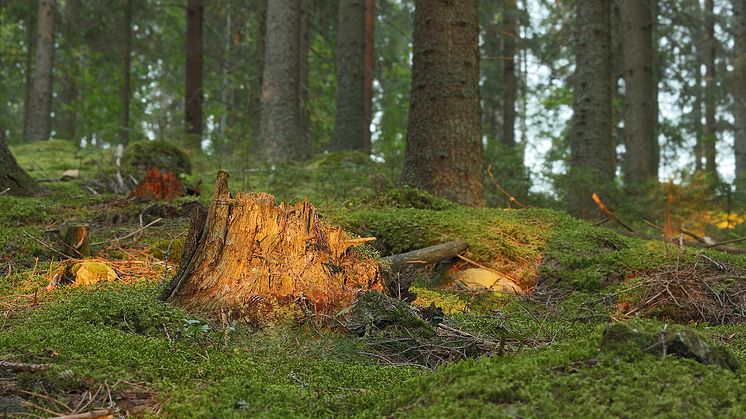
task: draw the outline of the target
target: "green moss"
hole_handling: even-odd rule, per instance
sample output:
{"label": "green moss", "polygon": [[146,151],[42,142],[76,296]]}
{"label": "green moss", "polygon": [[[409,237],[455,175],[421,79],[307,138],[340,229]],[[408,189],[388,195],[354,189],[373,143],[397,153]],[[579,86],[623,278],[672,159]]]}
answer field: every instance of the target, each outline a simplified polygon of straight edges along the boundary
{"label": "green moss", "polygon": [[138,175],[145,172],[148,168],[155,168],[172,172],[178,174],[190,174],[192,169],[190,160],[186,154],[176,146],[166,141],[148,141],[146,140],[133,143],[127,146],[122,157],[122,167],[134,174]]}

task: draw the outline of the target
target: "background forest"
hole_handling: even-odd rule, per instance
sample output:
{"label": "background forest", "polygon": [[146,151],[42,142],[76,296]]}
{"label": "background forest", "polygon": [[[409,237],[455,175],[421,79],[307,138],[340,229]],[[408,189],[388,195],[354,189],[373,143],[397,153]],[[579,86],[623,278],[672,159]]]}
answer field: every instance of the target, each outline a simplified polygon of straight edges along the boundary
{"label": "background forest", "polygon": [[[186,147],[239,176],[270,169],[268,163],[285,163],[336,150],[353,150],[370,155],[389,181],[398,179],[404,159],[410,97],[414,3],[394,0],[341,2],[307,0],[267,11],[266,1],[190,0],[187,5],[155,0],[89,1],[38,1],[6,0],[0,9],[0,70],[2,74],[0,124],[10,144],[53,138],[63,139],[83,148],[108,148],[145,139],[167,141]],[[726,211],[746,167],[743,64],[744,18],[740,2],[674,0],[602,2],[525,0],[479,2],[479,88],[485,168],[492,167],[493,180],[484,175],[488,204],[505,206],[507,197],[494,186],[496,182],[515,197],[541,206],[566,207],[578,215],[590,216],[576,200],[587,202],[590,189],[606,193],[619,209],[634,211],[645,201],[667,194],[654,182],[672,180],[678,185],[689,185],[706,194],[706,201]],[[295,92],[271,106],[298,106],[297,119],[262,135],[261,84],[267,74],[285,78],[281,83],[292,85]],[[597,111],[586,135],[573,128],[573,116],[587,99]],[[584,177],[580,169],[596,167],[600,172],[577,198],[568,187]],[[277,62],[292,61],[297,74],[280,74]],[[592,25],[603,25],[602,39],[593,39]],[[266,24],[277,18],[299,23],[295,25]],[[290,39],[287,51],[272,53]],[[637,199],[625,199],[619,187]],[[265,139],[276,142],[276,147],[267,147]],[[584,90],[584,80],[596,80]]]}

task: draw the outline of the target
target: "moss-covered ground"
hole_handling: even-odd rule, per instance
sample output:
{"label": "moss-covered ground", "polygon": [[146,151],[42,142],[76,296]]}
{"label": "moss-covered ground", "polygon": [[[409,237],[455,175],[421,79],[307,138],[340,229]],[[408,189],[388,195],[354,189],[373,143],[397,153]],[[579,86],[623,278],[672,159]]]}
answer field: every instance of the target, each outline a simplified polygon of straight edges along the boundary
{"label": "moss-covered ground", "polygon": [[[82,180],[44,183],[45,194],[32,198],[0,197],[0,360],[52,364],[52,369],[39,373],[11,373],[0,370],[0,413],[23,412],[43,416],[71,411],[63,405],[93,398],[90,408],[115,406],[115,413],[171,417],[505,417],[512,416],[651,417],[742,417],[746,412],[746,378],[742,369],[736,372],[674,356],[661,357],[642,353],[607,353],[599,350],[602,330],[611,321],[632,321],[643,327],[664,327],[671,319],[644,317],[619,308],[621,299],[645,276],[670,266],[700,263],[703,256],[730,267],[731,281],[741,280],[735,271],[746,268],[746,258],[712,251],[682,250],[672,245],[626,237],[609,228],[593,226],[558,212],[546,210],[466,209],[412,190],[384,188],[370,195],[369,175],[379,169],[352,156],[328,156],[310,163],[309,167],[345,170],[350,177],[348,198],[316,172],[294,185],[292,169],[287,178],[239,180],[234,184],[255,184],[284,198],[299,197],[301,187],[308,189],[326,219],[360,235],[379,237],[376,246],[381,253],[398,253],[458,238],[469,242],[469,258],[491,268],[509,273],[535,289],[530,297],[456,292],[423,275],[413,288],[419,305],[434,303],[443,308],[450,323],[478,336],[507,336],[512,343],[502,355],[450,363],[432,370],[411,365],[392,365],[370,354],[364,340],[313,321],[260,328],[205,319],[157,300],[171,271],[163,272],[166,253],[174,261],[189,219],[145,203],[126,202],[103,191],[91,192],[86,181],[96,175],[88,160],[101,157],[76,151],[68,144],[56,142],[13,148],[18,160],[37,178],[55,178],[65,169],[84,167]],[[46,246],[62,221],[90,222],[97,255],[110,260],[124,280],[84,287],[45,290],[60,257]],[[746,326],[736,321],[725,325],[703,322],[687,324],[705,337],[725,345],[741,363],[746,363]],[[195,177],[204,176],[203,203],[209,196],[210,171],[197,161]],[[115,240],[158,218],[163,220],[124,240]],[[169,204],[177,208],[188,199]]]}

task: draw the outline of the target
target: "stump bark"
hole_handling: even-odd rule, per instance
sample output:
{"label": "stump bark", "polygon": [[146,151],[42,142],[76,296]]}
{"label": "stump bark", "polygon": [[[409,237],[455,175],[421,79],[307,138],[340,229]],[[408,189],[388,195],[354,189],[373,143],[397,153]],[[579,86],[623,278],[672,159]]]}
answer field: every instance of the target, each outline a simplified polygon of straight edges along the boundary
{"label": "stump bark", "polygon": [[88,224],[65,223],[60,230],[62,241],[64,246],[62,250],[65,254],[73,258],[84,257],[89,257],[92,253],[90,243],[90,228]]}
{"label": "stump bark", "polygon": [[164,296],[166,300],[186,308],[213,314],[228,314],[231,319],[255,319],[260,310],[272,309],[279,304],[301,301],[317,312],[333,312],[352,303],[360,290],[382,290],[377,260],[350,249],[363,241],[351,237],[340,228],[324,224],[308,200],[294,204],[276,204],[274,196],[264,193],[239,193],[232,197],[228,187],[228,173],[219,171],[214,194],[209,210],[195,211],[177,272]]}

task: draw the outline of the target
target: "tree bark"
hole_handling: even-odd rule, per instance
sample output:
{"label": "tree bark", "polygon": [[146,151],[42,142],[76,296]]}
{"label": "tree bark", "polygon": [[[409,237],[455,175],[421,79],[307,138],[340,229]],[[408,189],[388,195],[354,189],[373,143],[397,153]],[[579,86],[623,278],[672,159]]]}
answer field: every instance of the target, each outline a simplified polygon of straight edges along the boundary
{"label": "tree bark", "polygon": [[265,160],[274,163],[281,163],[300,158],[306,154],[305,145],[303,141],[302,119],[299,111],[300,93],[299,79],[300,69],[300,44],[301,2],[297,0],[271,0],[267,5],[264,63],[261,93],[261,115],[258,151]]}
{"label": "tree bark", "polygon": [[122,145],[127,145],[129,141],[131,125],[130,120],[131,79],[131,66],[132,46],[133,26],[132,22],[133,18],[133,9],[132,0],[126,0],[124,11],[124,21],[123,66],[122,71],[123,83],[121,88],[122,120],[120,130],[120,141]]}
{"label": "tree bark", "polygon": [[32,99],[33,73],[35,50],[35,44],[37,16],[36,10],[37,0],[27,0],[29,12],[27,19],[26,28],[27,43],[26,48],[25,88],[24,109],[24,116],[22,136],[23,140],[29,137],[29,127],[31,120]]}
{"label": "tree bark", "polygon": [[733,0],[733,14],[735,45],[735,50],[736,56],[733,63],[734,69],[733,75],[734,83],[733,97],[734,99],[734,112],[735,132],[734,139],[736,175],[736,191],[742,197],[746,197],[746,4],[741,0]]}
{"label": "tree bark", "polygon": [[571,138],[571,177],[568,189],[568,203],[572,214],[585,218],[591,218],[598,213],[591,194],[607,187],[613,182],[615,171],[615,152],[612,139],[611,80],[610,0],[576,0],[575,49],[576,68],[574,77],[573,122]]}
{"label": "tree bark", "polygon": [[502,64],[503,82],[501,138],[502,143],[510,148],[516,146],[515,131],[515,124],[516,114],[515,105],[517,94],[517,81],[515,71],[515,63],[517,28],[517,4],[516,0],[506,0],[504,3],[504,9],[502,34],[503,44],[503,59]]}
{"label": "tree bark", "polygon": [[294,204],[276,204],[273,196],[263,193],[242,193],[232,196],[228,188],[228,173],[220,171],[218,177],[212,202],[207,212],[197,210],[193,217],[178,271],[165,295],[166,299],[183,307],[213,314],[222,313],[233,319],[254,319],[267,313],[261,313],[263,308],[296,302],[311,304],[313,311],[332,312],[352,304],[358,291],[364,289],[382,290],[376,260],[349,249],[361,241],[351,238],[339,228],[325,225],[320,220],[313,206],[307,201]]}
{"label": "tree bark", "polygon": [[301,137],[296,140],[296,146],[299,147],[299,157],[307,157],[312,153],[311,146],[308,136],[309,124],[310,124],[308,104],[309,94],[309,62],[310,40],[310,21],[315,3],[313,0],[300,0],[301,4],[300,9],[300,19],[298,63],[299,72],[298,81],[298,109],[300,124],[300,131]]}
{"label": "tree bark", "polygon": [[478,0],[455,2],[448,0],[417,0],[415,4],[414,23],[411,101],[402,181],[463,204],[473,206],[485,206],[482,172],[483,167],[479,89]]}
{"label": "tree bark", "polygon": [[339,0],[339,22],[337,59],[336,114],[331,149],[336,150],[356,150],[363,151],[365,147],[365,140],[368,129],[365,125],[365,36],[365,0]]}
{"label": "tree bark", "polygon": [[658,113],[656,66],[656,48],[654,44],[654,34],[657,8],[655,0],[626,0],[621,2],[621,16],[624,29],[625,42],[623,43],[625,88],[624,105],[624,138],[626,153],[624,168],[625,183],[632,184],[657,180],[659,163],[659,147],[656,133]]}
{"label": "tree bark", "polygon": [[55,0],[38,0],[37,25],[37,32],[35,50],[35,61],[33,70],[30,107],[28,117],[28,128],[24,140],[29,141],[46,140],[50,138],[51,134],[52,89],[53,77],[56,7]]}
{"label": "tree bark", "polygon": [[202,77],[203,63],[203,17],[204,9],[203,0],[188,0],[186,16],[187,23],[186,36],[186,67],[185,90],[185,126],[187,134],[192,134],[193,147],[200,149],[203,129],[203,117],[202,113],[203,95]]}
{"label": "tree bark", "polygon": [[703,140],[703,145],[705,161],[705,171],[715,177],[717,176],[716,150],[717,140],[717,124],[716,117],[717,97],[716,60],[717,40],[715,37],[715,25],[714,0],[705,0],[705,34],[704,39],[705,45],[704,49],[705,75],[705,90],[704,94],[705,108],[705,120]]}
{"label": "tree bark", "polygon": [[257,40],[255,54],[255,70],[256,78],[253,87],[250,100],[251,104],[251,114],[252,144],[251,149],[256,152],[261,151],[261,131],[260,126],[261,122],[262,100],[261,90],[263,85],[264,59],[266,48],[267,14],[268,0],[260,0],[260,20],[258,33],[256,33]]}
{"label": "tree bark", "polygon": [[500,10],[498,2],[485,0],[480,3],[480,14],[482,18],[483,55],[485,59],[480,62],[480,75],[482,79],[480,90],[480,95],[482,103],[482,120],[483,134],[487,140],[487,150],[492,151],[494,145],[501,140],[501,103],[503,85],[502,80],[503,60],[501,44],[501,29],[499,23]]}
{"label": "tree bark", "polygon": [[37,191],[38,187],[34,181],[18,164],[8,147],[2,127],[0,127],[0,192],[7,191],[10,195],[26,196],[31,195]]}
{"label": "tree bark", "polygon": [[375,32],[376,10],[376,0],[365,0],[365,68],[364,91],[364,129],[363,150],[366,154],[370,154],[372,148],[370,127],[372,123],[373,113],[373,83],[375,67]]}
{"label": "tree bark", "polygon": [[60,94],[60,116],[58,120],[57,137],[77,142],[76,131],[77,113],[76,109],[77,105],[76,103],[78,95],[77,88],[77,77],[79,77],[80,71],[79,60],[77,55],[80,44],[81,20],[81,0],[67,0],[66,5],[64,27],[64,37],[66,41],[67,53],[67,64],[65,73],[63,75],[62,85],[62,90]]}

